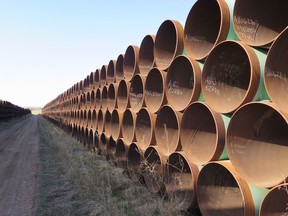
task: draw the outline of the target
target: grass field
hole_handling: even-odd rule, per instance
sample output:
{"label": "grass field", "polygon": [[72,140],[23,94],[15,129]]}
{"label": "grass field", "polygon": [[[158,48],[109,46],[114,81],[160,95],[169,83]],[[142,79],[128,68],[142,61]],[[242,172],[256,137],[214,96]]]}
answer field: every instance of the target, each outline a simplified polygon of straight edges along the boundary
{"label": "grass field", "polygon": [[170,201],[159,195],[151,194],[144,185],[133,183],[122,169],[116,167],[102,157],[94,153],[89,151],[69,135],[40,116],[37,121],[41,139],[40,150],[40,156],[38,180],[39,180],[38,207],[36,210],[36,215],[57,215],[61,216],[68,215],[108,215],[114,216],[121,215],[126,215],[130,216],[141,215],[163,215],[167,216],[171,215],[192,215],[194,214],[180,211],[182,203],[175,200]]}

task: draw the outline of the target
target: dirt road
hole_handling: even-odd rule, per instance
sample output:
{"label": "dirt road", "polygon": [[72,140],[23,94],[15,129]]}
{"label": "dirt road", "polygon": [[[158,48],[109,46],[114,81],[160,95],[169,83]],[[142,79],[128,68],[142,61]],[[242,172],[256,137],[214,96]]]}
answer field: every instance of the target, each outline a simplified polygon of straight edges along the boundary
{"label": "dirt road", "polygon": [[37,189],[37,178],[36,180],[38,157],[39,141],[39,137],[37,125],[37,116],[31,116],[17,123],[10,128],[0,132],[0,216],[28,216],[32,215],[34,206],[34,199]]}

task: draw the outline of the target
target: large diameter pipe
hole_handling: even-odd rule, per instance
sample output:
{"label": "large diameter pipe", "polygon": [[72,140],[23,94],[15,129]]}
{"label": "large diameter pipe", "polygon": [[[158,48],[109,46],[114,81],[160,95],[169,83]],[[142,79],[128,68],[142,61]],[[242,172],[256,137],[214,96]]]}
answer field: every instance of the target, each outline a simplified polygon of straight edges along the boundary
{"label": "large diameter pipe", "polygon": [[123,70],[124,68],[124,76],[125,80],[130,81],[132,81],[131,80],[135,74],[139,73],[139,47],[134,45],[130,45],[126,50],[124,57]]}
{"label": "large diameter pipe", "polygon": [[108,90],[107,86],[103,86],[101,94],[101,109],[104,111],[106,111],[108,107]]}
{"label": "large diameter pipe", "polygon": [[181,208],[184,210],[197,208],[196,187],[199,171],[197,166],[189,161],[188,157],[184,154],[180,152],[175,152],[168,156],[170,157],[167,159],[166,176],[167,183],[166,186],[166,191],[170,199],[180,200],[182,204]]}
{"label": "large diameter pipe", "polygon": [[114,163],[116,162],[116,141],[110,136],[107,143],[107,159]]}
{"label": "large diameter pipe", "polygon": [[115,155],[116,159],[116,163],[117,167],[119,167],[125,169],[127,168],[127,155],[129,147],[129,146],[124,143],[123,139],[118,139],[116,143],[116,151]]}
{"label": "large diameter pipe", "polygon": [[101,88],[98,88],[96,91],[95,99],[95,103],[96,111],[99,111],[101,109],[102,105],[102,93]]}
{"label": "large diameter pipe", "polygon": [[126,110],[123,115],[122,124],[122,129],[123,141],[128,144],[129,144],[136,141],[135,131],[136,119],[136,114],[130,109],[126,109]]}
{"label": "large diameter pipe", "polygon": [[106,81],[107,79],[107,85],[108,85],[115,82],[116,80],[116,60],[110,60],[109,64],[108,65],[107,72],[107,76]]}
{"label": "large diameter pipe", "polygon": [[247,182],[241,178],[241,175],[239,175],[231,164],[227,161],[222,161],[220,162],[213,162],[209,163],[202,168],[199,174],[197,185],[197,194],[198,204],[200,208],[202,214],[206,216],[221,216],[225,215],[242,216],[254,216],[255,212],[253,198]]}
{"label": "large diameter pipe", "polygon": [[265,66],[265,70],[264,79],[267,92],[272,101],[278,106],[281,111],[288,113],[287,101],[288,99],[288,65],[286,61],[288,58],[288,46],[287,42],[288,38],[288,28],[286,28],[277,38],[271,47],[267,55]]}
{"label": "large diameter pipe", "polygon": [[89,130],[92,126],[92,113],[91,109],[88,110],[87,119],[87,127]]}
{"label": "large diameter pipe", "polygon": [[118,107],[118,111],[122,113],[128,108],[130,108],[129,96],[130,94],[130,83],[125,80],[121,80],[118,87],[117,96],[117,102],[116,102]]}
{"label": "large diameter pipe", "polygon": [[108,67],[107,65],[103,65],[100,72],[100,87],[102,87],[106,85],[107,83],[107,71]]}
{"label": "large diameter pipe", "polygon": [[212,109],[220,113],[231,113],[233,112],[242,105],[253,100],[258,95],[257,91],[259,87],[260,79],[260,64],[257,56],[253,49],[241,42],[231,41],[224,41],[217,45],[210,53],[205,62],[203,70],[201,83],[203,94],[206,101]]}
{"label": "large diameter pipe", "polygon": [[144,155],[143,151],[139,148],[138,147],[136,143],[132,143],[129,147],[127,155],[127,165],[128,173],[130,177],[133,182],[138,182],[141,180],[143,171],[142,169],[144,157]]}
{"label": "large diameter pipe", "polygon": [[117,59],[116,64],[116,82],[118,83],[123,79],[124,79],[124,55],[122,54],[120,54]]}
{"label": "large diameter pipe", "polygon": [[109,138],[111,135],[111,114],[108,110],[105,112],[104,119],[104,127],[103,131],[104,131],[107,138]]}
{"label": "large diameter pipe", "polygon": [[167,70],[170,65],[175,57],[180,54],[182,54],[184,47],[184,31],[182,26],[180,22],[175,20],[165,20],[160,26],[158,30],[156,35],[154,49],[154,53],[155,65],[161,70]]}
{"label": "large diameter pipe", "polygon": [[92,112],[91,127],[93,130],[94,131],[98,130],[97,129],[97,111],[94,109]]}
{"label": "large diameter pipe", "polygon": [[174,110],[179,111],[183,111],[187,106],[193,102],[198,100],[200,96],[201,90],[201,71],[200,67],[198,63],[187,56],[179,55],[173,61],[170,67],[169,67],[165,85],[166,85],[166,95],[168,102],[168,104],[172,106]]}
{"label": "large diameter pipe", "polygon": [[144,153],[143,171],[143,175],[145,183],[149,191],[153,193],[157,193],[161,192],[165,190],[165,169],[167,160],[167,156],[163,155],[157,148],[156,146],[151,146],[146,149]]}
{"label": "large diameter pipe", "polygon": [[99,150],[99,154],[103,155],[106,159],[107,153],[107,144],[108,140],[105,134],[106,133],[101,133],[100,135]]}
{"label": "large diameter pipe", "polygon": [[153,67],[155,65],[154,62],[154,49],[155,35],[146,35],[143,39],[140,46],[139,53],[139,70],[141,75],[146,76],[147,76],[149,72]]}
{"label": "large diameter pipe", "polygon": [[94,77],[94,81],[95,89],[99,88],[100,86],[100,72],[101,70],[100,69],[96,69]]}
{"label": "large diameter pipe", "polygon": [[260,212],[259,216],[286,216],[288,212],[287,206],[288,200],[288,184],[286,183],[277,186],[271,189],[267,194],[263,200],[262,204],[261,205]]}
{"label": "large diameter pipe", "polygon": [[155,68],[151,69],[147,76],[145,84],[145,104],[150,112],[155,113],[165,104],[167,103],[166,94],[165,95],[165,90],[166,72],[162,71],[161,72],[158,68]]}
{"label": "large diameter pipe", "polygon": [[[193,6],[190,11],[186,20],[184,31],[185,37],[184,42],[188,55],[197,60],[204,60],[213,48],[219,43],[223,41],[227,38],[229,33],[229,29],[233,32],[233,27],[229,28],[230,27],[230,20],[229,9],[227,4],[225,0],[198,0]],[[234,33],[230,32],[231,36]]]}
{"label": "large diameter pipe", "polygon": [[287,27],[288,23],[288,15],[287,10],[288,6],[288,2],[284,0],[269,1],[253,0],[255,1],[243,0],[236,0],[233,13],[233,22],[235,31],[240,40],[251,46],[265,47],[269,47],[282,30]]}
{"label": "large diameter pipe", "polygon": [[93,89],[91,92],[90,98],[91,102],[90,100],[91,105],[91,109],[95,109],[96,107],[96,100],[95,102],[96,96],[96,91]]}
{"label": "large diameter pipe", "polygon": [[105,122],[104,121],[105,111],[104,114],[101,108],[98,112],[97,126],[98,132],[100,135],[103,131],[104,133],[104,126]]}
{"label": "large diameter pipe", "polygon": [[227,130],[227,149],[228,155],[233,165],[242,177],[247,181],[259,187],[272,187],[281,183],[288,177],[288,171],[287,167],[288,161],[288,132],[287,119],[272,103],[266,102],[253,102],[245,105],[240,108],[233,114]]}
{"label": "large diameter pipe", "polygon": [[107,99],[107,109],[111,112],[115,109],[113,108],[117,108],[117,101],[116,97],[117,95],[118,85],[114,83],[111,83],[108,88]]}
{"label": "large diameter pipe", "polygon": [[117,108],[116,110],[115,108],[112,113],[111,120],[111,135],[115,141],[116,140],[120,138],[121,136],[122,138],[122,129],[121,131],[122,125],[123,113],[118,112]]}
{"label": "large diameter pipe", "polygon": [[[182,148],[191,161],[193,163],[197,165],[203,165],[211,161],[219,160],[228,159],[227,154],[225,147],[225,139],[226,131],[224,122],[222,116],[218,113],[212,110],[206,103],[202,102],[194,102],[185,110],[182,118],[180,130],[180,137]],[[224,120],[228,121],[228,117]]]}
{"label": "large diameter pipe", "polygon": [[154,128],[155,130],[155,124],[156,116],[155,114],[148,111],[147,108],[143,108],[137,113],[136,122],[136,130],[135,132],[138,146],[143,149],[147,149],[150,145],[155,145],[156,143]]}
{"label": "large diameter pipe", "polygon": [[171,106],[167,105],[164,105],[159,111],[156,118],[155,127],[155,133],[156,143],[159,148],[160,151],[165,155],[169,155],[175,151],[177,150],[181,150],[181,146],[179,136],[180,138],[180,126],[182,117],[182,113],[173,110]]}
{"label": "large diameter pipe", "polygon": [[139,74],[136,74],[131,81],[130,91],[129,96],[129,101],[131,108],[132,111],[136,113],[137,112],[143,107],[145,106],[144,94],[145,92],[145,84],[146,78],[143,76]]}

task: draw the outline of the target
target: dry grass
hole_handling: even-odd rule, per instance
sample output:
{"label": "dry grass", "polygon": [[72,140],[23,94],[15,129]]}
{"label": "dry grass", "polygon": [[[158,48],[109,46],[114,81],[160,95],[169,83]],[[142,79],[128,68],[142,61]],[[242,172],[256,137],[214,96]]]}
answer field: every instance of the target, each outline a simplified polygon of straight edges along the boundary
{"label": "dry grass", "polygon": [[60,129],[41,117],[38,118],[40,136],[41,134],[40,156],[39,173],[38,177],[39,181],[38,207],[36,210],[36,215],[102,215],[112,216],[123,215],[141,215],[145,216],[156,215],[185,215],[181,210],[181,203],[174,200],[170,201],[158,195],[151,194],[144,185],[133,183],[122,169],[116,167],[102,157],[94,154]]}

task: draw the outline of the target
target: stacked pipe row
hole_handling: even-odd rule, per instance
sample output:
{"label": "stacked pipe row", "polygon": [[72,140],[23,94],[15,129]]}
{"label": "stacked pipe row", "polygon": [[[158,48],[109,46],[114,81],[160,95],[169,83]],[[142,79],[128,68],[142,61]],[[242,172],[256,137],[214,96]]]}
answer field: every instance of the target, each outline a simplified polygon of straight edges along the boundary
{"label": "stacked pipe row", "polygon": [[29,114],[32,112],[28,109],[26,109],[13,104],[7,101],[4,101],[0,100],[0,122],[9,120],[10,119],[19,117],[25,115]]}
{"label": "stacked pipe row", "polygon": [[130,45],[124,54],[120,54],[116,60],[111,60],[108,65],[104,65],[46,105],[41,112],[46,116],[60,123],[69,129],[76,138],[111,159],[119,166],[127,169],[132,180],[136,182],[143,178],[149,190],[155,192],[166,191],[169,198],[183,199],[185,210],[199,207],[203,215],[259,215],[287,214],[288,193],[286,181],[288,174],[288,154],[287,100],[288,96],[287,85],[288,64],[284,61],[288,56],[288,15],[286,11],[288,2],[283,0],[272,1],[246,0],[227,1],[221,0],[198,0],[191,8],[184,27],[176,20],[167,20],[162,23],[155,35],[146,35],[140,46]]}

